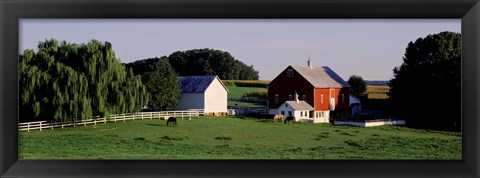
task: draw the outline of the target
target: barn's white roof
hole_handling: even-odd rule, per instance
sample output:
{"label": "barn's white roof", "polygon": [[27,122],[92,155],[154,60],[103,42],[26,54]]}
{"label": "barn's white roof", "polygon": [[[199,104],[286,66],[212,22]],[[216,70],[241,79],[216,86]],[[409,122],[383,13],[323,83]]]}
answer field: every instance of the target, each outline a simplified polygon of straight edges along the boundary
{"label": "barn's white roof", "polygon": [[315,87],[318,88],[337,88],[350,87],[350,85],[337,74],[327,66],[318,67],[312,66],[313,67],[305,66],[292,65],[291,67],[301,75]]}
{"label": "barn's white roof", "polygon": [[[309,110],[313,110],[315,109],[306,102],[304,101],[299,101],[298,103],[294,101],[286,101],[285,103],[292,107],[295,110],[306,110],[311,111]],[[286,107],[283,105],[281,106],[279,107]]]}

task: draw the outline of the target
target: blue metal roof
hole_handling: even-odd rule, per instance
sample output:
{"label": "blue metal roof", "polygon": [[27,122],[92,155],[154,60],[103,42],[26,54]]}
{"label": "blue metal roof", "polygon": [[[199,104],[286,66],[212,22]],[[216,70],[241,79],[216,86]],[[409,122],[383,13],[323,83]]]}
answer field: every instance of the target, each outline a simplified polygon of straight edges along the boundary
{"label": "blue metal roof", "polygon": [[179,79],[180,88],[182,93],[201,93],[205,92],[208,87],[216,77],[217,76],[180,76]]}

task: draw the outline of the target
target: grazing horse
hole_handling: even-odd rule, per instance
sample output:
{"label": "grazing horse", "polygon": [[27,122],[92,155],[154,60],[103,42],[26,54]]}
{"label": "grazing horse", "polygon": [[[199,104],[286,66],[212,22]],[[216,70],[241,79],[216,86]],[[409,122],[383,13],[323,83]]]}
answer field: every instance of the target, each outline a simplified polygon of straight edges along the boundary
{"label": "grazing horse", "polygon": [[292,120],[293,124],[296,124],[296,120],[294,116],[289,116],[284,120],[284,124],[288,123],[286,122]]}
{"label": "grazing horse", "polygon": [[177,125],[177,121],[176,117],[168,117],[168,119],[166,119],[166,124],[167,126],[172,125],[174,126]]}
{"label": "grazing horse", "polygon": [[276,122],[277,120],[281,122],[283,120],[284,116],[281,114],[276,114],[273,119],[276,124]]}

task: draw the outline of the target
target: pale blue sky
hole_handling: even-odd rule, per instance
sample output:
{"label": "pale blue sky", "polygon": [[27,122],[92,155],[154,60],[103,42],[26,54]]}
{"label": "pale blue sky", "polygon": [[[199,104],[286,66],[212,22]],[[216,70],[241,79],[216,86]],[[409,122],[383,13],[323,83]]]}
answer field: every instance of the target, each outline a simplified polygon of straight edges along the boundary
{"label": "pale blue sky", "polygon": [[248,65],[253,65],[255,69],[259,71],[260,79],[271,80],[289,65],[305,65],[309,55],[314,66],[328,66],[338,73],[345,81],[352,75],[360,75],[366,80],[390,80],[393,76],[393,68],[400,65],[408,43],[421,37],[445,31],[461,32],[461,19],[423,20],[342,20],[334,19],[290,20],[230,19],[226,20],[210,19],[126,19],[122,20],[104,19],[85,19],[81,20],[65,19],[21,19],[20,24],[20,54],[25,49],[36,49],[39,41],[52,38],[63,41],[78,43],[85,43],[93,39],[112,43],[116,56],[124,63],[147,58],[164,56],[176,51],[183,51],[191,49],[208,48],[228,51],[237,59],[242,61]]}

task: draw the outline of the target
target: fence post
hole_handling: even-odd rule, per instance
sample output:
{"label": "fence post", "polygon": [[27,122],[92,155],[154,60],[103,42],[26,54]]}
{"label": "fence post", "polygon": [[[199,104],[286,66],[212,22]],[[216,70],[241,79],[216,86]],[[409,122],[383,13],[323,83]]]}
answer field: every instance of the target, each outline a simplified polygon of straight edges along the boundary
{"label": "fence post", "polygon": [[51,124],[51,128],[53,131],[54,126],[54,122],[52,120]]}
{"label": "fence post", "polygon": [[42,131],[42,123],[40,121],[39,125],[40,123],[40,131]]}
{"label": "fence post", "polygon": [[27,130],[29,133],[30,129],[30,123],[28,123],[27,126]]}

